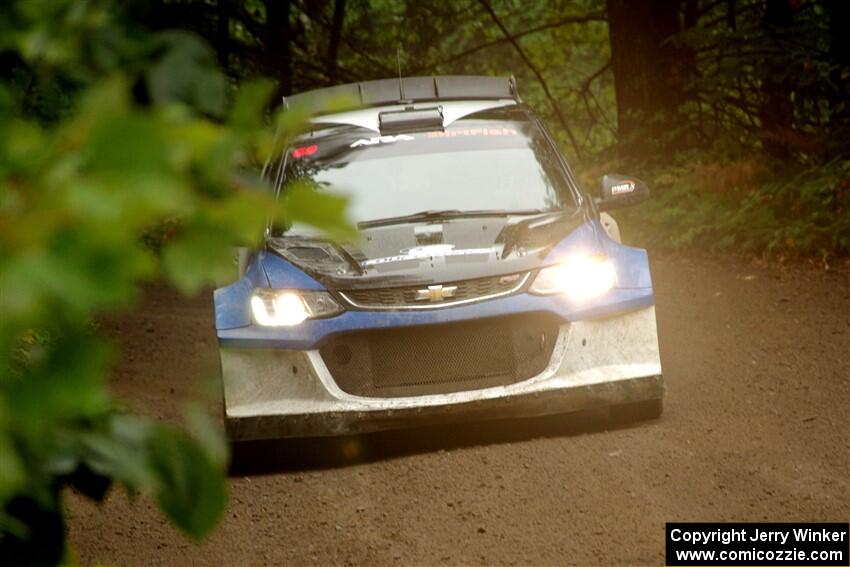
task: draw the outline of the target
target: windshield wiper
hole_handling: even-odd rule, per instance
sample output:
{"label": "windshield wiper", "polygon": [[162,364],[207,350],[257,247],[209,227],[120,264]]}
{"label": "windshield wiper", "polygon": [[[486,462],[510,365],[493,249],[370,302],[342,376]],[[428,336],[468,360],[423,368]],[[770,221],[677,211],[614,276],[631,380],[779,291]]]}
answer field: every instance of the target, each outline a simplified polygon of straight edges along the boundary
{"label": "windshield wiper", "polygon": [[383,218],[360,222],[357,224],[358,228],[367,228],[380,226],[384,226],[429,220],[439,220],[457,218],[488,217],[494,217],[514,215],[534,215],[559,212],[558,210],[533,209],[521,210],[507,210],[503,209],[485,210],[468,210],[446,209],[444,210],[427,210],[407,215]]}

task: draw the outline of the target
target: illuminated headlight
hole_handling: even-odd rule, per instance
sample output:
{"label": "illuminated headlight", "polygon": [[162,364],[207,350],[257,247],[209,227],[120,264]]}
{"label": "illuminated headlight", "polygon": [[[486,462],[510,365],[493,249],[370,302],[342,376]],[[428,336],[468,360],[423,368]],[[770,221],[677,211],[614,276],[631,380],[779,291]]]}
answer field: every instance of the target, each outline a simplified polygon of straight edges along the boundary
{"label": "illuminated headlight", "polygon": [[339,313],[342,309],[327,292],[323,292],[292,290],[276,290],[259,288],[254,290],[250,303],[254,320],[258,325],[275,327],[296,325],[307,319],[326,317]]}
{"label": "illuminated headlight", "polygon": [[614,265],[608,258],[601,256],[580,255],[569,258],[565,262],[542,269],[535,279],[529,290],[532,293],[544,295],[557,294],[564,294],[574,301],[582,301],[602,295],[614,287],[616,280],[616,271]]}

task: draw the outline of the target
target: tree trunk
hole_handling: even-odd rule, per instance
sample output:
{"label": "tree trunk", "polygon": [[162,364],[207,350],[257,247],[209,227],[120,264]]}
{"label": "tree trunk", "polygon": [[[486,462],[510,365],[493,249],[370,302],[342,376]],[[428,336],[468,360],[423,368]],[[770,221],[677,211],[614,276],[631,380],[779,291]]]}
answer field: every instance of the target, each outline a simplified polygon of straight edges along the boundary
{"label": "tree trunk", "polygon": [[835,70],[836,74],[835,77],[840,80],[846,85],[850,77],[842,76],[841,71],[850,71],[850,34],[847,33],[850,22],[850,4],[845,0],[829,0],[827,4],[830,21],[830,52],[833,62],[837,64],[839,68]]}
{"label": "tree trunk", "polygon": [[[657,143],[665,138],[667,132],[679,122],[678,106],[686,99],[686,89],[693,66],[692,54],[668,40],[682,30],[682,0],[607,0],[609,32],[618,116],[618,134],[621,153],[627,156],[642,157],[658,150]],[[685,16],[689,24],[695,23],[696,17],[692,2],[686,2]]]}
{"label": "tree trunk", "polygon": [[292,88],[292,58],[290,40],[291,35],[290,20],[291,7],[290,0],[265,0],[266,10],[266,44],[268,51],[267,69],[270,75],[276,79],[278,85],[276,102],[280,101],[280,97],[291,94]]}
{"label": "tree trunk", "polygon": [[850,3],[846,0],[829,0],[827,5],[830,22],[830,60],[834,67],[830,74],[830,80],[833,90],[830,97],[830,137],[834,140],[846,140],[850,131],[850,101],[847,94],[850,90],[850,36],[847,32],[847,27],[850,22]]}
{"label": "tree trunk", "polygon": [[230,34],[229,30],[230,24],[230,8],[229,4],[231,0],[218,0],[217,5],[217,33],[216,44],[219,62],[220,66],[226,70],[228,66],[229,53],[230,47]]}
{"label": "tree trunk", "polygon": [[[787,161],[793,157],[790,145],[794,110],[791,98],[791,84],[786,65],[786,57],[765,64],[765,74],[761,83],[761,101],[758,114],[762,129],[761,139],[763,147],[768,154],[782,161]],[[793,22],[792,8],[789,0],[767,0],[763,24],[766,33],[775,42],[781,44]]]}
{"label": "tree trunk", "polygon": [[335,0],[334,6],[334,10],[327,56],[327,74],[330,81],[337,82],[337,62],[338,50],[343,26],[345,10],[345,0]]}

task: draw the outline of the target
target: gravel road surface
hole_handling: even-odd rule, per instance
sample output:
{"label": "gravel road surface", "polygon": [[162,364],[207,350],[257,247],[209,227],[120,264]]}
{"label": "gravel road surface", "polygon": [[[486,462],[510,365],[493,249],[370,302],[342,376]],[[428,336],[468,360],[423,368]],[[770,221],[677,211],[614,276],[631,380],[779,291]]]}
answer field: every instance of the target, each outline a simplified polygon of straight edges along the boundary
{"label": "gravel road surface", "polygon": [[[382,565],[663,565],[665,521],[849,521],[850,513],[850,271],[847,266],[827,271],[815,266],[766,266],[735,260],[664,258],[653,262],[662,361],[668,389],[664,414],[660,420],[628,424],[610,420],[567,417],[468,424],[318,442],[296,441],[266,444],[243,456],[245,464],[230,476],[231,501],[219,529],[197,546],[168,525],[147,496],[131,500],[115,489],[100,506],[68,493],[71,540],[79,560],[127,566]],[[151,286],[138,310],[104,323],[124,349],[114,374],[115,391],[135,409],[165,420],[178,420],[187,400],[200,398],[215,408],[216,346],[209,293],[189,301],[164,288]]]}

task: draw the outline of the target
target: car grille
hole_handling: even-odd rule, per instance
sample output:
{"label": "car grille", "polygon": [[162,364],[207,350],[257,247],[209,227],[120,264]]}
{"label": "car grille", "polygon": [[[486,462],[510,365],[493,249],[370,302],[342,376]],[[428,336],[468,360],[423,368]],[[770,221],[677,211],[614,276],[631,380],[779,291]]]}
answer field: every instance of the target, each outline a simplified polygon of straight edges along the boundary
{"label": "car grille", "polygon": [[423,285],[387,288],[354,290],[340,292],[343,298],[354,307],[368,309],[401,309],[434,308],[487,299],[513,293],[522,288],[529,276],[528,272],[515,274],[495,276],[445,283],[441,284],[443,289],[453,288],[451,295],[440,299],[423,298],[421,292],[428,291],[429,285]]}
{"label": "car grille", "polygon": [[320,348],[320,354],[338,386],[349,394],[371,397],[399,397],[447,393],[514,384],[532,377],[543,371],[549,363],[560,326],[559,320],[554,315],[543,313],[531,313],[453,323],[352,332],[333,337]]}

